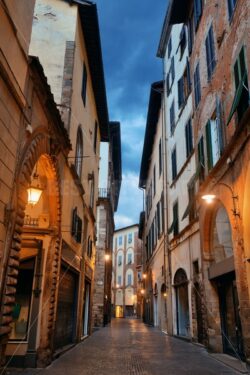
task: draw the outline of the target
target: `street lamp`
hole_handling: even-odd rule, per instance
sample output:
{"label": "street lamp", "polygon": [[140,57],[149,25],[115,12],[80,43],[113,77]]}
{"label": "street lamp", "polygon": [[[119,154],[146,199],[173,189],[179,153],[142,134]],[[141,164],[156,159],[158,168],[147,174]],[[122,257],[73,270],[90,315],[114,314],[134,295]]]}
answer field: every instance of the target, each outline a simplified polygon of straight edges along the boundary
{"label": "street lamp", "polygon": [[145,290],[144,289],[140,289],[142,290],[140,291],[143,296],[145,294]]}
{"label": "street lamp", "polygon": [[[240,217],[240,214],[236,207],[236,200],[238,200],[238,196],[234,194],[232,187],[223,182],[219,182],[215,185],[222,185],[230,190],[231,193],[231,197],[233,202],[233,207],[232,212],[234,216],[236,216]],[[205,194],[200,197],[208,204],[211,204],[217,197],[216,195],[212,194]]]}
{"label": "street lamp", "polygon": [[39,200],[43,191],[43,190],[39,185],[39,176],[37,172],[35,172],[33,176],[33,179],[28,189],[27,188],[28,198],[28,204],[29,204],[33,206],[38,203]]}
{"label": "street lamp", "polygon": [[147,278],[147,274],[145,273],[143,273],[143,279],[145,280]]}
{"label": "street lamp", "polygon": [[107,263],[110,259],[110,254],[105,254],[105,261],[107,261]]}

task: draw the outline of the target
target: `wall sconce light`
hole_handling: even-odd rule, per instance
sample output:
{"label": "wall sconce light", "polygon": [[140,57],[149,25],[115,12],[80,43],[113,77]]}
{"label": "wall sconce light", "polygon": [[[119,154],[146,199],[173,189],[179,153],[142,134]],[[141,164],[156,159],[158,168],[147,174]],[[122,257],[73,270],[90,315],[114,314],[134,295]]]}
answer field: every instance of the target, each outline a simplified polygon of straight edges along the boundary
{"label": "wall sconce light", "polygon": [[115,287],[120,288],[120,285],[118,284],[115,285],[117,286]]}
{"label": "wall sconce light", "polygon": [[214,203],[213,202],[216,197],[216,195],[210,194],[205,194],[204,196],[203,194],[201,198],[208,204]]}
{"label": "wall sconce light", "polygon": [[110,259],[110,254],[105,254],[105,260],[107,263]]}
{"label": "wall sconce light", "polygon": [[143,279],[146,279],[147,278],[147,274],[145,273],[143,273]]}
{"label": "wall sconce light", "polygon": [[140,293],[141,291],[141,295],[144,295],[145,294],[145,290],[143,289],[141,289]]}
{"label": "wall sconce light", "polygon": [[32,205],[33,206],[38,203],[39,200],[43,191],[43,190],[39,184],[39,176],[37,172],[35,170],[31,184],[27,190],[28,196],[28,204]]}
{"label": "wall sconce light", "polygon": [[167,292],[164,292],[163,294],[164,298],[167,298]]}
{"label": "wall sconce light", "polygon": [[[232,212],[234,216],[236,216],[240,217],[240,213],[237,209],[236,204],[237,199],[238,201],[238,196],[234,194],[233,188],[225,183],[223,182],[218,182],[217,185],[222,185],[230,190],[231,194],[231,196],[233,203],[233,207]],[[217,198],[216,195],[212,194],[205,194],[200,197],[205,201],[205,202],[209,204],[213,203],[213,201]]]}

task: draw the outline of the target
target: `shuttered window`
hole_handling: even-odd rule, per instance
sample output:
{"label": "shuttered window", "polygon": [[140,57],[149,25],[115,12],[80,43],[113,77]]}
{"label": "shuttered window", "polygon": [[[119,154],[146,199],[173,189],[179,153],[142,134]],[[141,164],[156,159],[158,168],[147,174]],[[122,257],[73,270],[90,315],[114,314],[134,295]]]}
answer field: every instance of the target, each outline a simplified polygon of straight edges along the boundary
{"label": "shuttered window", "polygon": [[214,37],[213,30],[213,26],[211,25],[207,36],[205,41],[206,49],[207,70],[208,81],[210,81],[214,70],[216,65],[215,52]]}
{"label": "shuttered window", "polygon": [[162,145],[161,140],[160,138],[159,145],[159,150],[158,148],[159,156],[159,177],[161,176],[162,170]]}
{"label": "shuttered window", "polygon": [[71,229],[71,233],[72,237],[77,241],[75,242],[81,243],[82,233],[82,222],[81,218],[77,215],[77,207],[75,207],[72,211],[72,216]]}
{"label": "shuttered window", "polygon": [[207,165],[209,171],[213,166],[213,154],[212,145],[211,128],[211,121],[208,121],[206,125],[206,139],[207,157]]}
{"label": "shuttered window", "polygon": [[228,6],[228,11],[229,19],[230,21],[233,15],[237,0],[227,0]]}
{"label": "shuttered window", "polygon": [[201,99],[201,91],[200,74],[199,63],[198,63],[195,70],[194,75],[194,85],[195,103],[195,107],[196,109]]}
{"label": "shuttered window", "polygon": [[194,21],[195,29],[197,29],[202,15],[202,0],[194,0]]}
{"label": "shuttered window", "polygon": [[175,179],[177,175],[177,164],[176,151],[176,147],[172,152],[171,156],[172,166],[172,180],[176,180]]}
{"label": "shuttered window", "polygon": [[180,109],[184,103],[184,80],[182,76],[181,78],[178,82],[178,105]]}
{"label": "shuttered window", "polygon": [[170,108],[170,128],[171,134],[173,134],[175,127],[175,106],[174,99]]}
{"label": "shuttered window", "polygon": [[198,144],[198,153],[199,171],[199,177],[200,181],[203,181],[205,176],[205,163],[204,146],[204,140],[202,135]]}
{"label": "shuttered window", "polygon": [[190,118],[185,127],[185,131],[186,149],[186,157],[188,158],[191,153],[192,153],[193,149],[193,145],[192,130],[192,123]]}
{"label": "shuttered window", "polygon": [[86,103],[86,99],[87,83],[87,71],[85,63],[83,67],[82,84],[82,89],[81,94],[84,105],[85,107]]}
{"label": "shuttered window", "polygon": [[178,235],[179,231],[179,226],[178,209],[178,202],[176,202],[173,207],[173,232],[174,236]]}

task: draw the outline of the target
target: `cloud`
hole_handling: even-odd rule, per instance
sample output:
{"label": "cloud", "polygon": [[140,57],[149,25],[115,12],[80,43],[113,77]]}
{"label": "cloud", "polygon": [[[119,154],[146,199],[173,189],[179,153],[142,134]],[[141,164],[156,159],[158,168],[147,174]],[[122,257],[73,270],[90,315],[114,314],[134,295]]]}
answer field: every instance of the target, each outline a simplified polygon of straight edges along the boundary
{"label": "cloud", "polygon": [[118,214],[116,214],[115,217],[115,223],[116,229],[119,229],[124,227],[129,226],[133,224],[133,219],[130,217],[124,215]]}

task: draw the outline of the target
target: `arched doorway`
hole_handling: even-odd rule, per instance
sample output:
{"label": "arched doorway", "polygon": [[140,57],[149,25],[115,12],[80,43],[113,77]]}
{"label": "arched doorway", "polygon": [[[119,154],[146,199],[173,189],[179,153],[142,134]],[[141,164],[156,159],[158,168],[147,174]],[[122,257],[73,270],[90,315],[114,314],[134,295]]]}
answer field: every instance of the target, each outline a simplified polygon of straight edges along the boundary
{"label": "arched doorway", "polygon": [[174,278],[174,282],[176,301],[176,334],[179,336],[189,336],[189,329],[190,325],[189,316],[188,290],[188,281],[186,272],[181,268],[176,271]]}
{"label": "arched doorway", "polygon": [[243,345],[241,323],[239,311],[239,304],[234,263],[234,257],[232,237],[231,225],[225,206],[219,205],[216,210],[212,221],[211,232],[211,247],[210,249],[213,262],[209,269],[209,277],[216,287],[219,300],[219,304],[221,327],[221,331],[223,347],[223,352],[236,356],[240,355],[243,358]]}
{"label": "arched doorway", "polygon": [[[53,349],[52,340],[55,320],[61,240],[61,230],[60,226],[61,204],[58,166],[53,156],[50,155],[52,144],[48,135],[44,133],[34,134],[21,160],[15,190],[14,214],[9,227],[11,241],[7,261],[6,272],[3,279],[1,310],[1,327],[9,334],[9,338],[6,349],[6,357],[11,359],[14,365],[17,356],[17,365],[24,365],[28,367],[34,367],[38,364],[43,366],[51,362]],[[42,191],[37,204],[29,204],[27,189],[34,185],[38,184]]]}

